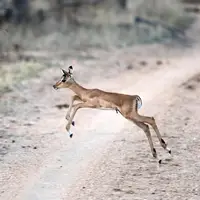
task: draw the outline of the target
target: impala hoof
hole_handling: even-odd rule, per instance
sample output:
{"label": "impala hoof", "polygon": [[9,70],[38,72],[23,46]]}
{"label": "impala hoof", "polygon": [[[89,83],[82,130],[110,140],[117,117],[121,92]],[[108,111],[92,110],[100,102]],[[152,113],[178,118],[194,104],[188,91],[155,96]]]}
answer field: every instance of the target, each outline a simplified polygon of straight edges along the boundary
{"label": "impala hoof", "polygon": [[72,125],[75,126],[75,121],[72,121]]}
{"label": "impala hoof", "polygon": [[170,155],[172,153],[170,148],[167,147],[166,149]]}
{"label": "impala hoof", "polygon": [[70,133],[69,136],[71,139],[73,137],[73,133]]}

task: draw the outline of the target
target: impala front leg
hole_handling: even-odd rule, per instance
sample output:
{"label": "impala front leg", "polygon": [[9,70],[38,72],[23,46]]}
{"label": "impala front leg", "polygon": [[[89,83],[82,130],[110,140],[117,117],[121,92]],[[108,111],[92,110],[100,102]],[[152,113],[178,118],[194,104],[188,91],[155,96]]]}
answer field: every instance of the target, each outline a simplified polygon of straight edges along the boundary
{"label": "impala front leg", "polygon": [[66,124],[66,129],[68,132],[71,139],[73,135],[74,134],[70,133],[70,129],[73,119],[75,115],[78,110],[78,109],[83,108],[93,108],[97,107],[89,103],[85,102],[84,103],[80,103],[76,105],[75,106],[72,114],[69,120],[68,121],[67,126]]}
{"label": "impala front leg", "polygon": [[[73,97],[72,95],[70,106],[69,104],[69,108],[65,118],[68,120],[70,119],[70,114],[73,107],[73,105],[74,101],[79,100],[81,100],[79,96],[75,95]],[[74,122],[71,123],[74,125]]]}

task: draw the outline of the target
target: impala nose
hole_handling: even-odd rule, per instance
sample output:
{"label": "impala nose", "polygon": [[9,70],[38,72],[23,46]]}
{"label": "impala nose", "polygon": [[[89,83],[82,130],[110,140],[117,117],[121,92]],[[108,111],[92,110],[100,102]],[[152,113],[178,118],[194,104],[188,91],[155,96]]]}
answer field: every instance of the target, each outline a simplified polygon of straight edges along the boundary
{"label": "impala nose", "polygon": [[53,85],[53,88],[56,89],[57,89],[56,85]]}

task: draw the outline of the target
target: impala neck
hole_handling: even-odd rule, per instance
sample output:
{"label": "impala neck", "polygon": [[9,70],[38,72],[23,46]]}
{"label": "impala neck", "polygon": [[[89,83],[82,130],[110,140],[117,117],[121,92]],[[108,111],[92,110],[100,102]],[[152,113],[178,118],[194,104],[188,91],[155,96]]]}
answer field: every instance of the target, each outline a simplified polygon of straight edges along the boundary
{"label": "impala neck", "polygon": [[73,79],[72,78],[72,82],[70,86],[69,85],[69,89],[70,89],[79,96],[81,97],[84,91],[85,92],[87,89],[83,87],[79,84]]}

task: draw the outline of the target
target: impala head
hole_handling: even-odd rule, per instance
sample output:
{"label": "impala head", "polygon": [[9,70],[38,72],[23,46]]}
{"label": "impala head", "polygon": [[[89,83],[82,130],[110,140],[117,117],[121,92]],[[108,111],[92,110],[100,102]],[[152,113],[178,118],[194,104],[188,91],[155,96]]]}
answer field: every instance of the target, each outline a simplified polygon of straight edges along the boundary
{"label": "impala head", "polygon": [[65,88],[69,87],[71,85],[73,78],[72,79],[73,72],[72,74],[73,68],[72,66],[69,66],[68,71],[67,71],[63,69],[61,69],[63,74],[60,80],[55,83],[55,85],[53,85],[53,87],[54,89]]}

